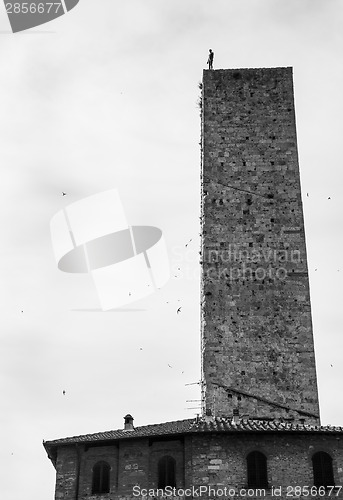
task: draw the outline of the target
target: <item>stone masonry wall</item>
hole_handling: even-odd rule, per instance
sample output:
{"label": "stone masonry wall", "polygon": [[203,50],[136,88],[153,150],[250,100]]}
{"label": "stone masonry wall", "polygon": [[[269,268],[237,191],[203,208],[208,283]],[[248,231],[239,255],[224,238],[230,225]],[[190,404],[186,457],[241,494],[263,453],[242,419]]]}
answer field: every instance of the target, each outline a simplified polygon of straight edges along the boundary
{"label": "stone masonry wall", "polygon": [[[289,434],[242,434],[238,433],[227,435],[218,434],[209,435],[205,438],[201,436],[193,436],[192,441],[193,456],[192,467],[189,473],[193,470],[191,483],[196,487],[207,487],[207,493],[203,498],[214,499],[220,497],[220,491],[226,487],[228,491],[235,492],[236,497],[263,498],[275,498],[272,488],[282,487],[280,498],[284,499],[293,497],[306,498],[337,498],[336,494],[318,496],[313,493],[308,496],[300,494],[295,494],[294,487],[298,486],[302,487],[307,486],[310,490],[313,485],[313,472],[311,456],[317,451],[325,451],[331,455],[333,459],[334,478],[336,486],[343,484],[343,444],[341,439],[331,436],[306,435],[294,432]],[[254,495],[252,490],[248,493],[246,456],[252,451],[261,451],[267,458],[268,486],[263,493]],[[338,498],[343,498],[343,491],[339,491]]]}
{"label": "stone masonry wall", "polygon": [[292,68],[272,68],[274,69],[205,70],[203,79],[202,158],[202,221],[203,225],[202,260],[202,327],[203,371],[206,409],[216,416],[229,416],[236,407],[241,414],[262,418],[266,417],[303,419],[307,422],[319,423],[319,412],[304,228],[298,162],[292,75]]}

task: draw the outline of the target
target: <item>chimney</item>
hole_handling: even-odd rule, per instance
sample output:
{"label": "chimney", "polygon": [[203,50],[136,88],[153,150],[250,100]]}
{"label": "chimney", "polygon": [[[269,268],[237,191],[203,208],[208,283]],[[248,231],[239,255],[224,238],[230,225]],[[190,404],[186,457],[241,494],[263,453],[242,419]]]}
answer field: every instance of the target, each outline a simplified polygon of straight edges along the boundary
{"label": "chimney", "polygon": [[134,430],[133,422],[134,418],[129,414],[127,414],[124,418],[124,430],[125,430],[129,431]]}
{"label": "chimney", "polygon": [[240,419],[239,416],[239,410],[238,408],[234,408],[233,411],[233,416],[232,423],[238,423]]}
{"label": "chimney", "polygon": [[206,408],[205,412],[204,419],[206,422],[210,422],[214,420],[213,419],[212,412],[210,408]]}

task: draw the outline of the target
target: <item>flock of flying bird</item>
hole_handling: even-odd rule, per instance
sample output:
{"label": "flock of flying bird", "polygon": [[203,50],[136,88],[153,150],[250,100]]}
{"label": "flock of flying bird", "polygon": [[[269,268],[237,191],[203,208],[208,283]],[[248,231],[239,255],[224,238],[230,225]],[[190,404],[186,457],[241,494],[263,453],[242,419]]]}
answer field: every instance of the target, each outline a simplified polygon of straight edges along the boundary
{"label": "flock of flying bird", "polygon": [[[181,313],[182,306],[179,306],[177,310],[176,311],[177,314]],[[192,237],[185,245],[186,249],[191,242],[192,242]],[[67,193],[63,191],[62,190],[62,195],[63,197],[67,195]],[[63,396],[66,396],[66,392],[64,389],[62,392]],[[168,362],[167,366],[172,369],[173,367]],[[309,193],[306,193],[306,196],[309,197]],[[326,199],[331,200],[331,196]],[[139,350],[141,351],[143,350],[142,346]],[[23,309],[22,311],[21,309],[21,313],[24,313]],[[184,374],[184,370],[180,373]],[[330,364],[331,367],[334,367],[332,366],[334,365]],[[314,270],[317,271],[317,268]],[[177,269],[180,270],[180,268]],[[130,292],[129,295],[131,295]],[[169,303],[168,301],[167,303]],[[339,272],[339,269],[338,270]]]}

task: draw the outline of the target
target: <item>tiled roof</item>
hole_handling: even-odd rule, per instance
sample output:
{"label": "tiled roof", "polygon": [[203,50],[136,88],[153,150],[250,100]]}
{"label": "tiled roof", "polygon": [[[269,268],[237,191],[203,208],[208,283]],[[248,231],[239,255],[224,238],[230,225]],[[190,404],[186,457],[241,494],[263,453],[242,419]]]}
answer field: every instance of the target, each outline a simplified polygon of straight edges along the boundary
{"label": "tiled roof", "polygon": [[48,451],[59,446],[64,445],[78,443],[86,443],[138,438],[176,435],[200,433],[247,432],[295,432],[328,433],[343,433],[343,427],[325,426],[318,426],[302,424],[298,424],[273,420],[257,420],[241,419],[236,422],[231,418],[213,418],[206,417],[197,419],[190,419],[137,427],[132,430],[125,430],[121,429],[70,437],[44,442],[44,446]]}
{"label": "tiled roof", "polygon": [[133,430],[127,430],[121,429],[77,436],[64,438],[45,442],[45,445],[61,445],[71,443],[82,443],[98,441],[103,441],[133,438],[137,438],[157,436],[188,433],[194,425],[195,419],[189,419],[187,420],[174,421],[163,423],[143,426],[134,428]]}
{"label": "tiled roof", "polygon": [[195,422],[193,432],[317,432],[321,433],[325,432],[338,433],[343,433],[343,427],[325,426],[318,426],[306,424],[301,424],[289,422],[284,422],[277,420],[261,420],[239,419],[236,423],[233,419],[221,418],[210,419],[202,418],[197,423]]}

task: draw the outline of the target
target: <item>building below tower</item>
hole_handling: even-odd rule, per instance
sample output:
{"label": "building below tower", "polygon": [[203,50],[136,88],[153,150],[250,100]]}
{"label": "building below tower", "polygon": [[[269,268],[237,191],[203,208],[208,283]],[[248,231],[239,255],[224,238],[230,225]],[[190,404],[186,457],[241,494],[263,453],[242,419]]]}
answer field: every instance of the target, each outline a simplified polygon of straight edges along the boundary
{"label": "building below tower", "polygon": [[343,498],[340,486],[343,482],[343,429],[268,421],[254,421],[237,418],[225,418],[204,417],[133,428],[117,430],[44,442],[44,446],[57,471],[55,500],[131,500],[135,498],[160,498],[164,492],[170,498],[198,498],[209,499],[238,497],[261,498],[289,497],[306,498]]}

